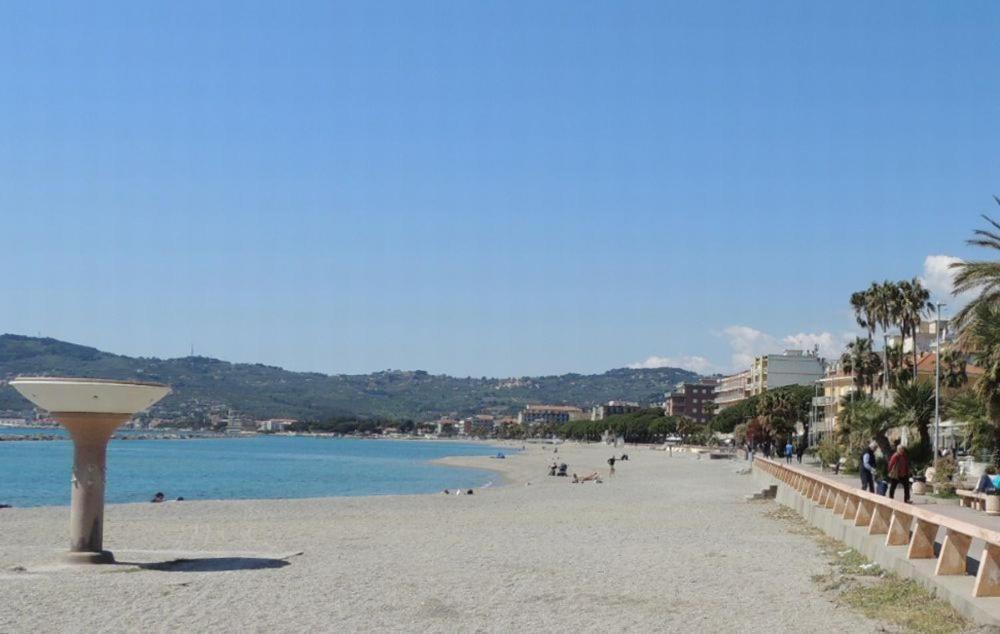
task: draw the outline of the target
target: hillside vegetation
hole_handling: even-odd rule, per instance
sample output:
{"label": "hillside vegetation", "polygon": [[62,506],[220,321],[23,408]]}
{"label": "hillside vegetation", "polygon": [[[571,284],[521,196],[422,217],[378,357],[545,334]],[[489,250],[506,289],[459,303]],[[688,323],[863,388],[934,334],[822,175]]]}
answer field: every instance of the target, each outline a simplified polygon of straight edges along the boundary
{"label": "hillside vegetation", "polygon": [[[432,375],[424,371],[387,371],[361,375],[329,375],[291,371],[260,364],[237,364],[200,356],[169,359],[127,357],[53,339],[0,334],[0,378],[7,380],[17,375],[77,376],[156,381],[172,385],[173,393],[154,408],[150,415],[195,424],[207,424],[209,413],[231,409],[240,414],[256,418],[289,417],[306,420],[322,420],[339,416],[379,417],[396,419],[429,420],[448,414],[464,415],[478,412],[513,413],[527,403],[571,404],[586,407],[614,399],[628,400],[646,403],[662,401],[665,392],[678,382],[698,379],[696,373],[674,368],[642,369],[617,369],[594,375],[573,374],[503,379]],[[32,406],[7,384],[0,386],[0,411],[29,412]]]}

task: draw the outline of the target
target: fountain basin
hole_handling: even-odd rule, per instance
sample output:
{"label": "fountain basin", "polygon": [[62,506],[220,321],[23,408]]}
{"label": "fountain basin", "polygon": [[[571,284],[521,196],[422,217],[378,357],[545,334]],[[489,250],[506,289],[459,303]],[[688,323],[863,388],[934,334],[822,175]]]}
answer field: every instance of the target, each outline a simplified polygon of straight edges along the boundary
{"label": "fountain basin", "polygon": [[161,384],[132,381],[119,381],[99,379],[47,377],[18,377],[10,382],[11,386],[39,407],[52,413],[71,412],[82,413],[131,414],[147,409],[169,393],[171,388]]}

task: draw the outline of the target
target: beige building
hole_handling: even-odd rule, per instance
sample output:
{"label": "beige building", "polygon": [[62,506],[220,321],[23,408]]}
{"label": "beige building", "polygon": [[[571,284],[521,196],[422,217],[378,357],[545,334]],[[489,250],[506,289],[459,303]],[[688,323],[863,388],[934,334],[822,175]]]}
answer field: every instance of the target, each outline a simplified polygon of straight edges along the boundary
{"label": "beige building", "polygon": [[843,410],[843,399],[857,390],[852,375],[844,373],[841,363],[837,362],[830,365],[822,378],[817,381],[822,391],[822,395],[817,395],[812,402],[815,414],[815,420],[812,432],[815,438],[828,434],[834,433],[838,430],[840,417]]}
{"label": "beige building", "polygon": [[727,407],[734,405],[744,400],[750,396],[749,388],[750,374],[749,370],[722,377],[719,381],[716,389],[715,396],[716,412],[720,412]]}

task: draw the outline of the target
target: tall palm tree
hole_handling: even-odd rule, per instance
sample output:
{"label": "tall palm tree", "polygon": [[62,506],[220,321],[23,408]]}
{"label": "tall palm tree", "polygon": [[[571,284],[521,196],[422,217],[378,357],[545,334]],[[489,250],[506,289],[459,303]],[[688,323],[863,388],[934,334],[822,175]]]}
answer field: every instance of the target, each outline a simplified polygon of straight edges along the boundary
{"label": "tall palm tree", "polygon": [[988,415],[992,421],[1000,423],[1000,304],[989,301],[977,301],[972,309],[964,317],[957,343],[960,350],[972,356],[976,363],[983,371],[972,388],[984,404]]}
{"label": "tall palm tree", "polygon": [[[1000,304],[1000,261],[974,261],[953,263],[950,267],[956,270],[953,288],[953,295],[969,291],[978,290],[980,295],[959,311],[954,320],[960,330],[973,315],[979,304]],[[967,240],[967,244],[1000,251],[1000,224],[985,215],[982,216],[992,228],[975,230],[973,238]],[[995,201],[1000,205],[1000,197],[994,196]]]}
{"label": "tall palm tree", "polygon": [[910,374],[906,356],[903,351],[902,343],[896,343],[887,347],[886,353],[886,357],[888,361],[888,374],[890,378],[890,383],[900,385],[909,381]]}
{"label": "tall palm tree", "polygon": [[[875,325],[881,328],[884,334],[888,332],[889,328],[896,322],[900,304],[900,295],[898,287],[890,281],[885,281],[881,283],[873,282],[866,293],[868,298],[869,314]],[[886,348],[883,346],[882,365],[883,369],[882,380],[883,389],[888,387],[889,380],[888,371],[889,367]]]}
{"label": "tall palm tree", "polygon": [[855,384],[859,391],[864,391],[865,387],[874,388],[875,378],[881,366],[881,362],[878,356],[872,349],[872,342],[868,339],[859,337],[847,345],[847,349],[841,357],[841,363],[844,370],[853,375]]}
{"label": "tall palm tree", "polygon": [[874,332],[875,326],[874,321],[871,317],[869,295],[868,290],[851,293],[850,303],[855,316],[856,321],[860,327],[865,329],[868,333],[868,337],[869,343],[873,341]]}
{"label": "tall palm tree", "polygon": [[[930,301],[930,293],[917,277],[911,280],[898,283],[899,296],[898,319],[902,338],[912,337],[912,349],[913,369],[918,366],[918,352],[916,342],[916,335],[920,324],[928,313],[933,309],[933,305]],[[915,381],[917,377],[915,370],[910,380]]]}

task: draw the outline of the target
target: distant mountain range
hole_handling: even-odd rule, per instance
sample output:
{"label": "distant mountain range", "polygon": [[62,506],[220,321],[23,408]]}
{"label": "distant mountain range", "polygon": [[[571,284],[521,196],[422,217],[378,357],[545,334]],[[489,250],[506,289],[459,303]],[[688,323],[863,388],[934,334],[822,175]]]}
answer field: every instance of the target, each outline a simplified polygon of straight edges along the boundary
{"label": "distant mountain range", "polygon": [[[444,415],[464,415],[488,411],[497,414],[513,414],[527,403],[568,404],[587,407],[611,400],[628,400],[643,403],[662,402],[665,392],[678,382],[698,379],[698,374],[678,368],[636,369],[616,369],[597,375],[568,374],[556,376],[509,378],[462,378],[417,371],[387,371],[361,375],[326,375],[318,373],[295,372],[260,364],[237,364],[199,356],[169,359],[127,357],[53,339],[0,334],[0,379],[6,381],[18,375],[75,376],[156,381],[170,384],[174,392],[155,407],[149,415],[186,423],[207,424],[210,416],[231,410],[240,415],[256,418],[287,417],[303,420],[324,420],[335,417],[389,418],[425,421]],[[31,412],[31,404],[5,383],[0,386],[0,410],[10,413]]]}

